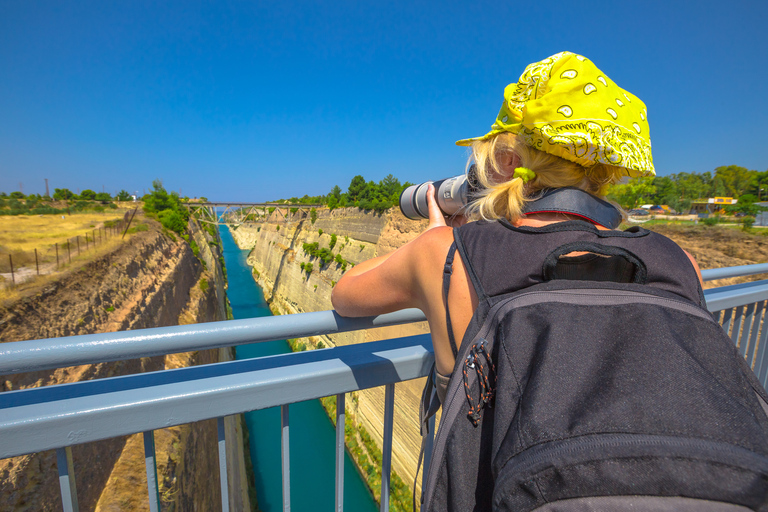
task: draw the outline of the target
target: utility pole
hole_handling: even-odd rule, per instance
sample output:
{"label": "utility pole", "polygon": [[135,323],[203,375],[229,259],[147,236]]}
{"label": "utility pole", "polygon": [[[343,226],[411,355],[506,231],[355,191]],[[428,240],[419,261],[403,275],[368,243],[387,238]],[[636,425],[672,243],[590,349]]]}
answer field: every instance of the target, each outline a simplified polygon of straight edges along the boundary
{"label": "utility pole", "polygon": [[21,182],[19,182],[19,189],[22,194],[23,194],[23,183]]}
{"label": "utility pole", "polygon": [[49,179],[45,178],[46,197],[50,197],[49,190],[48,180]]}

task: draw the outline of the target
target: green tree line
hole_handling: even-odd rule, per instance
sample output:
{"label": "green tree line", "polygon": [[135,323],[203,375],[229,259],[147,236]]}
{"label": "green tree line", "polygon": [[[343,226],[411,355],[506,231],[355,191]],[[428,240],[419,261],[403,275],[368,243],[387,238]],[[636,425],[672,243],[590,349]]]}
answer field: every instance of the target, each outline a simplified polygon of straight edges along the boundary
{"label": "green tree line", "polygon": [[80,200],[87,201],[99,201],[105,204],[112,201],[128,201],[133,198],[129,192],[122,190],[113,196],[105,192],[98,193],[90,189],[81,190],[80,194],[76,194],[67,188],[55,188],[54,193],[52,197],[38,194],[30,194],[26,195],[19,191],[15,191],[10,193],[0,192],[0,199],[31,200],[40,202],[61,201],[76,201]]}
{"label": "green tree line", "polygon": [[296,197],[275,201],[279,203],[300,204],[321,204],[326,206],[331,210],[342,207],[357,207],[361,209],[382,212],[398,204],[400,194],[406,188],[412,184],[408,182],[402,183],[391,174],[390,174],[377,183],[373,181],[366,181],[364,177],[360,175],[353,177],[345,193],[340,186],[335,185],[327,195]]}
{"label": "green tree line", "polygon": [[610,186],[607,196],[629,210],[643,204],[651,204],[668,205],[679,212],[688,212],[693,202],[714,197],[731,197],[739,200],[741,204],[752,203],[761,200],[768,200],[768,170],[761,172],[734,165],[717,167],[714,172],[694,173],[681,173],[662,176],[630,179],[627,183]]}

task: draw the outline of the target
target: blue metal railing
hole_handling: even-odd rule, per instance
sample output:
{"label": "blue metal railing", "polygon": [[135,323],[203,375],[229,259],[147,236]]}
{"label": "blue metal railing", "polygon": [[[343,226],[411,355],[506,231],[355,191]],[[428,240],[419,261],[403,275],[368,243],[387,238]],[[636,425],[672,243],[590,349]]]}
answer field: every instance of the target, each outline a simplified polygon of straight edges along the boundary
{"label": "blue metal railing", "polygon": [[[343,508],[344,393],[385,385],[384,429],[381,510],[388,510],[395,383],[426,376],[434,359],[429,335],[424,335],[255,359],[221,363],[0,393],[0,459],[51,449],[56,449],[64,511],[77,510],[77,497],[70,446],[139,432],[143,432],[151,511],[160,509],[154,455],[154,430],[217,417],[222,510],[229,510],[225,416],[281,405],[284,506],[289,510],[289,404],[327,396],[337,396],[337,461],[336,511]],[[342,318],[332,311],[125,332],[0,344],[0,375],[252,343],[341,332],[414,322],[425,319],[419,310],[406,310],[377,317],[357,319]],[[711,289],[705,292],[709,309],[713,312],[765,387],[768,376],[768,328],[763,328],[768,288],[768,280]],[[703,271],[706,280],[768,272],[767,264]]]}

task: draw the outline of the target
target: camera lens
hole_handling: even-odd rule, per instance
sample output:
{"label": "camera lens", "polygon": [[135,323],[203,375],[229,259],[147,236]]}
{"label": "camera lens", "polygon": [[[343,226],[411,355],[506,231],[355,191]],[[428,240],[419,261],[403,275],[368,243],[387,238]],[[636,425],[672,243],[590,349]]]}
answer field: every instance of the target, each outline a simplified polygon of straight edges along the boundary
{"label": "camera lens", "polygon": [[408,218],[414,220],[429,218],[427,196],[429,183],[435,186],[435,198],[438,206],[444,215],[454,215],[475,198],[479,188],[475,166],[473,164],[465,175],[461,175],[432,182],[430,181],[407,187],[400,195],[399,203],[402,213]]}
{"label": "camera lens", "polygon": [[412,220],[418,220],[429,217],[426,195],[428,191],[428,185],[433,182],[425,182],[425,183],[409,186],[400,195],[399,203],[402,213],[408,218]]}

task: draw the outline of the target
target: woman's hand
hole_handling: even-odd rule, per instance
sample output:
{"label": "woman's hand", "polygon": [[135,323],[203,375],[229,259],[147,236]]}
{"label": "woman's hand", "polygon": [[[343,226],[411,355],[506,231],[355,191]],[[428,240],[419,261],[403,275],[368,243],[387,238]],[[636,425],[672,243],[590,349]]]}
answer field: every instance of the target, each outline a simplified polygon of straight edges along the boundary
{"label": "woman's hand", "polygon": [[437,227],[449,226],[452,227],[458,227],[466,223],[467,221],[466,217],[458,214],[446,218],[442,211],[439,207],[435,198],[435,190],[434,185],[430,183],[428,186],[427,198],[429,217],[429,223],[427,230]]}

